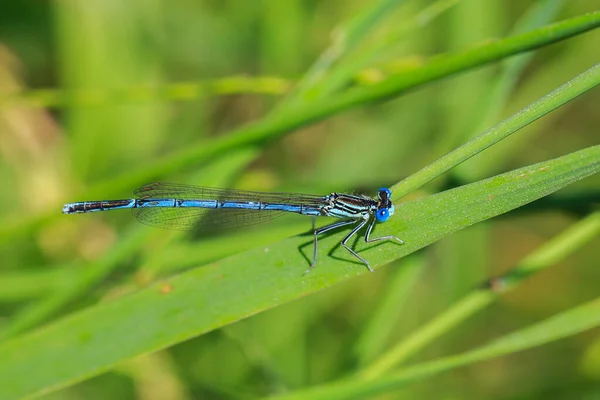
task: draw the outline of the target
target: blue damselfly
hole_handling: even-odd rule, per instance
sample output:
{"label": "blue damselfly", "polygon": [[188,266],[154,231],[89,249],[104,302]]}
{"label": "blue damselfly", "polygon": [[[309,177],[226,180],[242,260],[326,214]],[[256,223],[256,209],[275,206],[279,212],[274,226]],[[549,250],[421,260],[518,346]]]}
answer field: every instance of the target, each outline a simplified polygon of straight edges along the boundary
{"label": "blue damselfly", "polygon": [[190,230],[200,225],[207,227],[218,225],[245,226],[266,221],[288,212],[312,216],[326,216],[345,219],[314,230],[313,259],[309,270],[316,266],[317,252],[317,237],[322,233],[348,225],[355,225],[351,232],[342,239],[341,245],[373,271],[368,261],[356,253],[347,243],[354,235],[366,225],[365,242],[372,242],[384,240],[395,240],[402,244],[403,240],[391,235],[375,238],[369,237],[376,222],[385,222],[394,212],[390,190],[386,188],[379,189],[377,199],[361,195],[334,193],[324,196],[289,193],[269,193],[205,187],[167,183],[151,183],[134,191],[137,199],[110,200],[77,202],[64,205],[62,212],[66,214],[84,213],[120,209],[132,209],[134,215],[140,222],[150,226],[180,230]]}

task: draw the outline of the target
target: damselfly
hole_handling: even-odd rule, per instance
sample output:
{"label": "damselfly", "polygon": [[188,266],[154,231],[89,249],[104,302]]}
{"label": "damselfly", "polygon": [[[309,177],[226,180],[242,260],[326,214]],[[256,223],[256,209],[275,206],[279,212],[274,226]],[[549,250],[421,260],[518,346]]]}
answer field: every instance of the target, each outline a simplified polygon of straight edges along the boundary
{"label": "damselfly", "polygon": [[223,189],[167,183],[150,183],[133,192],[139,198],[133,199],[75,202],[64,205],[62,212],[66,214],[84,213],[120,209],[131,209],[138,220],[146,225],[179,230],[190,230],[200,225],[207,227],[218,225],[247,226],[269,220],[287,212],[313,216],[326,216],[345,219],[314,230],[313,258],[309,271],[316,265],[318,235],[347,225],[355,225],[349,234],[342,239],[341,245],[373,271],[368,261],[347,245],[348,241],[359,231],[366,226],[364,239],[367,243],[384,240],[395,240],[402,244],[403,240],[391,235],[375,238],[369,237],[376,221],[385,222],[395,213],[390,190],[386,188],[379,189],[377,199],[361,195],[334,193],[324,196],[288,193],[270,193]]}

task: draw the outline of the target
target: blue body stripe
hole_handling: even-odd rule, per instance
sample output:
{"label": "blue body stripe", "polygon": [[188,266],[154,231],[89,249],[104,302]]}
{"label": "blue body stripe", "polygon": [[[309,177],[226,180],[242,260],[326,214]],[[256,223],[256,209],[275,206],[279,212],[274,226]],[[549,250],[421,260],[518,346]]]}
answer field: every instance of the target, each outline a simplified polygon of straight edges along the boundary
{"label": "blue body stripe", "polygon": [[63,212],[71,214],[74,213],[83,213],[103,211],[118,209],[149,208],[156,208],[160,207],[165,208],[201,208],[224,209],[234,209],[276,211],[281,211],[314,216],[326,215],[321,207],[298,204],[274,204],[259,202],[229,201],[205,200],[160,199],[149,199],[134,199],[88,202],[79,202],[66,204],[63,208]]}
{"label": "blue body stripe", "polygon": [[257,210],[261,209],[261,203],[259,202],[251,202],[231,201],[222,201],[217,204],[216,208],[233,209],[246,209]]}

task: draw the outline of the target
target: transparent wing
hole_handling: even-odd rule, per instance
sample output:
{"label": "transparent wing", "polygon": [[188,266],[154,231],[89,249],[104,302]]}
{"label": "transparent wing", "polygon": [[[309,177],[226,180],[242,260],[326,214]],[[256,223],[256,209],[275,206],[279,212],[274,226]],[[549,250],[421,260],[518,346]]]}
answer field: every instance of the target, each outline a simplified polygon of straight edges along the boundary
{"label": "transparent wing", "polygon": [[[156,207],[144,207],[131,210],[136,219],[142,223],[150,226],[178,230],[192,230],[199,226],[208,228],[218,226],[247,226],[262,223],[282,215],[285,211],[241,209],[223,209],[178,207],[174,208]],[[141,198],[197,200],[222,200],[248,202],[260,202],[274,204],[302,204],[312,206],[318,206],[323,204],[324,200],[323,196],[287,193],[270,193],[224,189],[167,183],[153,183],[143,186],[133,192]]]}

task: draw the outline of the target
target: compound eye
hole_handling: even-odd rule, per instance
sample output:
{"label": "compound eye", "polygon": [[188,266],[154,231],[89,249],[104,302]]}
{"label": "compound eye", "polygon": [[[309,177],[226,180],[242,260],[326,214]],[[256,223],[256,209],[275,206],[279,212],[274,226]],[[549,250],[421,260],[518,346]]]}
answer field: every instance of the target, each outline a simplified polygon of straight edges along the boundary
{"label": "compound eye", "polygon": [[381,208],[376,211],[376,217],[379,222],[385,222],[389,219],[390,215],[390,213],[388,209],[386,208]]}
{"label": "compound eye", "polygon": [[384,198],[384,195],[387,199],[391,198],[391,191],[387,188],[380,188],[378,191],[378,195],[380,199]]}

